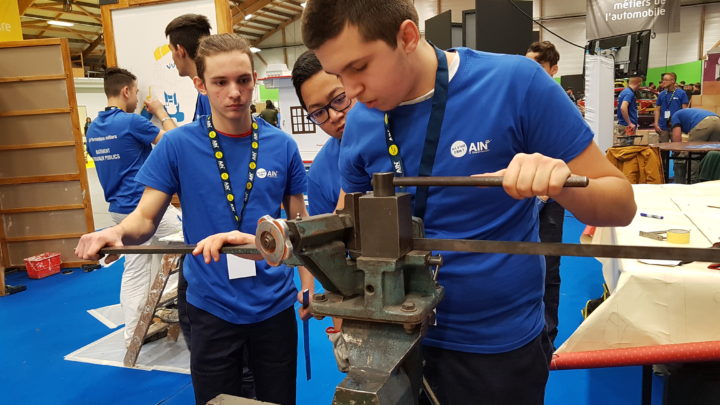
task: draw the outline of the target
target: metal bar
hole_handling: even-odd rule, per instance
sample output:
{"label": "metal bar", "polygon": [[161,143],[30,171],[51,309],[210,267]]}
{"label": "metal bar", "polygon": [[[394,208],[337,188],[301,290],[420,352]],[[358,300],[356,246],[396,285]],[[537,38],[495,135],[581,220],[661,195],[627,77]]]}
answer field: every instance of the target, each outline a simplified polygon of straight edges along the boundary
{"label": "metal bar", "polygon": [[595,257],[641,259],[673,260],[690,261],[720,262],[720,249],[706,248],[689,248],[664,246],[658,247],[618,245],[611,245],[548,243],[496,241],[478,240],[439,239],[416,238],[413,242],[413,249],[432,251],[454,251],[484,253],[495,253],[560,256]]}
{"label": "metal bar", "polygon": [[[196,245],[144,245],[142,246],[131,246],[109,247],[102,248],[99,253],[103,255],[119,254],[191,254]],[[260,254],[254,244],[246,244],[244,245],[225,246],[221,248],[220,252],[226,254],[235,254],[256,255]]]}
{"label": "metal bar", "polygon": [[[393,177],[393,185],[399,187],[422,186],[471,186],[498,187],[502,186],[503,176],[473,177],[453,176],[449,177],[434,176],[430,177]],[[584,176],[570,176],[565,183],[564,187],[587,187],[589,183],[589,179]]]}

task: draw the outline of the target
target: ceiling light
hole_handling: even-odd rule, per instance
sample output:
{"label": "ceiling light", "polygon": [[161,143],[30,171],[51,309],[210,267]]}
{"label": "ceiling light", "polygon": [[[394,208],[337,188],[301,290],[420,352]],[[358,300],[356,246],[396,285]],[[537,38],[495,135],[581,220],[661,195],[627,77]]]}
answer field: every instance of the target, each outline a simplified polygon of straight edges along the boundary
{"label": "ceiling light", "polygon": [[59,26],[64,26],[69,27],[74,26],[74,24],[69,22],[53,20],[49,20],[47,24]]}
{"label": "ceiling light", "polygon": [[261,51],[261,49],[256,47],[250,47],[251,52],[253,53],[257,53]]}
{"label": "ceiling light", "polygon": [[245,15],[244,19],[247,20],[251,19],[253,16],[253,14],[248,14],[246,15]]}
{"label": "ceiling light", "polygon": [[308,2],[303,2],[299,5],[301,5],[301,7],[305,8],[306,7],[306,3]]}

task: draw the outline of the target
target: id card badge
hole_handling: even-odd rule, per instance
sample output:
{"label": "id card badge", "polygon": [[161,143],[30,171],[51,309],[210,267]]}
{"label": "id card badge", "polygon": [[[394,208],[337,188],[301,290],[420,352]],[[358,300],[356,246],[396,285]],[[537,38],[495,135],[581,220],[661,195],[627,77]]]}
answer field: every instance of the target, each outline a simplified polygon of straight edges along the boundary
{"label": "id card badge", "polygon": [[671,112],[669,111],[665,111],[664,113],[664,117],[667,121],[668,120],[671,118]]}
{"label": "id card badge", "polygon": [[246,259],[230,254],[226,255],[228,268],[228,275],[229,279],[236,279],[243,278],[252,277],[256,276],[256,272],[255,261]]}

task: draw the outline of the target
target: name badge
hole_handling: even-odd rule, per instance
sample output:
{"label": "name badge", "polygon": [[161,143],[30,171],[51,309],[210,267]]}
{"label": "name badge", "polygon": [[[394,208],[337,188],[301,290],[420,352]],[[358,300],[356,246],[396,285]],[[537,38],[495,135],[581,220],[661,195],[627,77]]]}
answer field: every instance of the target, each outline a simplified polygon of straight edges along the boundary
{"label": "name badge", "polygon": [[250,260],[238,257],[234,255],[229,254],[226,255],[228,268],[228,275],[229,279],[236,279],[243,278],[252,277],[256,276],[256,272],[255,261]]}
{"label": "name badge", "polygon": [[664,117],[666,120],[671,118],[671,112],[669,111],[665,111],[664,113]]}

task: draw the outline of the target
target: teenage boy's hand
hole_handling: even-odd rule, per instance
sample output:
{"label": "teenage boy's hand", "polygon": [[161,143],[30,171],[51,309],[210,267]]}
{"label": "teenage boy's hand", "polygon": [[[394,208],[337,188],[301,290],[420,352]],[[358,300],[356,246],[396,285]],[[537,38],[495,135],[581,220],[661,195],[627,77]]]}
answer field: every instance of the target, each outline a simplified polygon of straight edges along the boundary
{"label": "teenage boy's hand", "polygon": [[143,101],[147,110],[155,116],[161,119],[165,117],[167,113],[163,104],[157,99],[153,97],[153,99]]}
{"label": "teenage boy's hand", "polygon": [[[217,263],[220,259],[220,249],[225,245],[255,244],[255,236],[250,234],[244,233],[237,231],[233,231],[231,232],[214,234],[200,241],[196,246],[192,253],[195,256],[202,254],[206,264],[210,263],[211,259]],[[257,255],[240,255],[238,256],[252,260],[261,260],[263,256]]]}
{"label": "teenage boy's hand", "polygon": [[[102,257],[97,253],[104,247],[114,247],[123,246],[122,239],[122,232],[118,226],[114,226],[100,231],[82,235],[74,252],[78,258],[85,260],[98,260]],[[106,263],[110,263],[118,259],[119,255],[109,255],[105,260]]]}
{"label": "teenage boy's hand", "polygon": [[538,153],[530,154],[519,153],[513,158],[507,168],[494,173],[481,174],[476,176],[503,176],[503,188],[510,196],[516,199],[522,199],[537,196],[548,196],[552,198],[562,191],[565,182],[572,172],[564,161],[548,157]]}

